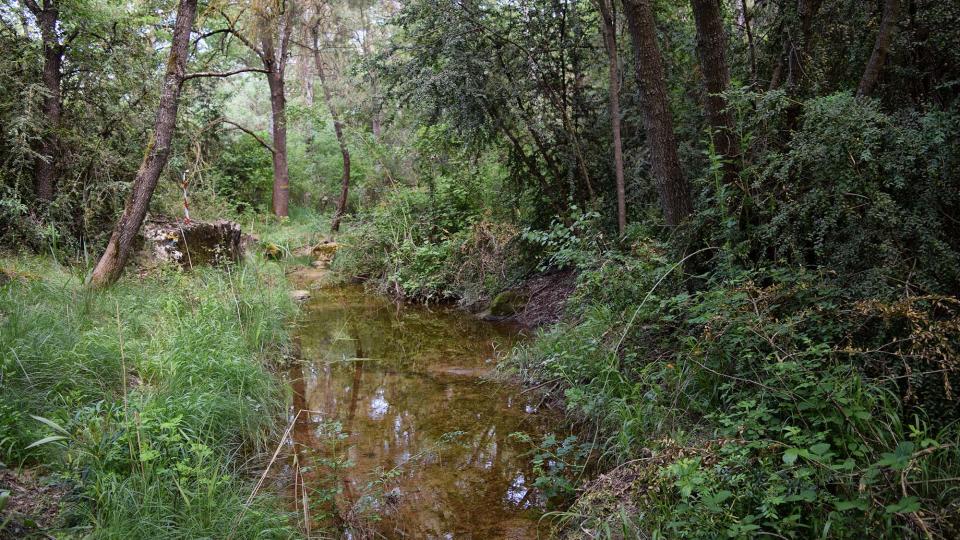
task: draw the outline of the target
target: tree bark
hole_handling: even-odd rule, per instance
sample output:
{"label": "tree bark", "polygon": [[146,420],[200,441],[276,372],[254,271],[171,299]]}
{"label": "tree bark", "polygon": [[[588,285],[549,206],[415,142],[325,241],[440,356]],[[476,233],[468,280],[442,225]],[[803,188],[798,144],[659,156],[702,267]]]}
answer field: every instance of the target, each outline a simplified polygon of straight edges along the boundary
{"label": "tree bark", "polygon": [[342,156],[343,169],[341,181],[341,190],[336,209],[331,224],[331,232],[338,232],[342,218],[346,210],[350,183],[350,155],[345,139],[339,115],[333,102],[332,96],[326,79],[319,48],[319,40],[315,27],[311,32],[314,58],[316,69],[321,85],[324,99],[334,124],[334,130]]}
{"label": "tree bark", "polygon": [[747,5],[747,0],[740,0],[743,17],[743,24],[747,39],[750,65],[751,80],[751,84],[755,89],[757,85],[757,67],[755,43],[751,25],[751,15]]}
{"label": "tree bark", "polygon": [[41,34],[44,62],[42,73],[42,79],[46,92],[42,105],[43,114],[46,120],[45,133],[40,142],[38,150],[39,157],[35,160],[34,175],[35,192],[39,200],[51,201],[55,196],[58,170],[58,152],[60,146],[58,132],[60,126],[62,113],[61,81],[62,77],[62,64],[66,46],[60,42],[57,30],[59,15],[59,8],[56,0],[45,0],[42,7],[33,0],[26,0],[26,5],[36,18]]}
{"label": "tree bark", "polygon": [[93,287],[105,287],[115,282],[120,276],[132,250],[134,241],[146,215],[152,195],[155,189],[160,175],[168,160],[176,121],[180,93],[186,70],[191,28],[196,12],[197,0],[180,0],[161,94],[156,116],[153,135],[148,143],[147,150],[133,183],[131,192],[127,199],[124,210],[116,225],[106,248],[87,283]]}
{"label": "tree bark", "polygon": [[705,87],[704,108],[712,129],[714,145],[717,152],[724,160],[724,179],[728,184],[734,181],[738,173],[738,164],[740,140],[735,133],[733,115],[729,112],[727,100],[722,94],[728,89],[730,77],[726,57],[726,39],[718,0],[691,0],[697,33],[697,49]]}
{"label": "tree bark", "polygon": [[287,154],[285,100],[285,84],[283,72],[273,67],[268,75],[268,81],[270,93],[272,120],[272,146],[274,150],[272,154],[273,174],[272,209],[274,214],[279,217],[287,217],[289,213],[289,176]]}
{"label": "tree bark", "polygon": [[616,35],[616,21],[611,0],[595,0],[601,16],[601,28],[608,56],[609,68],[609,84],[611,125],[613,141],[615,179],[617,208],[618,231],[622,236],[625,232],[627,221],[626,217],[625,184],[622,148],[621,126],[619,93],[620,89],[620,81]]}
{"label": "tree bark", "polygon": [[279,49],[274,43],[274,32],[263,31],[261,58],[266,69],[270,93],[272,120],[272,145],[274,150],[272,157],[274,181],[272,195],[272,211],[278,217],[287,217],[289,213],[289,177],[287,153],[285,85],[285,72],[287,53],[288,33],[292,31],[290,22],[281,15],[281,19],[276,21],[279,44]]}
{"label": "tree bark", "polygon": [[869,96],[875,87],[887,58],[891,44],[895,35],[900,13],[900,0],[885,0],[883,13],[874,48],[866,66],[858,87],[857,96],[862,97]]}
{"label": "tree bark", "polygon": [[693,212],[693,208],[690,187],[682,171],[679,160],[672,116],[669,106],[662,58],[657,45],[655,23],[651,0],[621,0],[635,52],[635,68],[642,99],[643,122],[651,155],[651,167],[666,223],[671,226],[678,225]]}

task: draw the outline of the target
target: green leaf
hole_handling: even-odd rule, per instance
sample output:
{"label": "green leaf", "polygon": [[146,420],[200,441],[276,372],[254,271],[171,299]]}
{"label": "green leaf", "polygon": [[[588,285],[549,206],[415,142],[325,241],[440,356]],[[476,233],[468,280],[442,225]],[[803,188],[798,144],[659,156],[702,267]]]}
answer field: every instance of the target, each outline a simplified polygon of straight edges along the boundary
{"label": "green leaf", "polygon": [[905,468],[909,462],[914,450],[914,444],[910,441],[903,441],[897,445],[896,449],[891,453],[885,453],[881,454],[882,459],[876,465],[889,467],[895,470],[901,470]]}
{"label": "green leaf", "polygon": [[811,446],[809,449],[812,453],[821,456],[828,452],[830,448],[830,444],[826,443],[821,443]]}
{"label": "green leaf", "polygon": [[909,513],[918,511],[921,507],[919,501],[916,497],[908,496],[895,503],[887,506],[885,509],[888,514],[899,513]]}
{"label": "green leaf", "polygon": [[33,415],[29,415],[34,419],[67,436],[71,435],[67,430],[55,422],[46,418]]}
{"label": "green leaf", "polygon": [[43,445],[49,443],[62,440],[67,439],[67,437],[59,435],[53,435],[51,436],[45,437],[34,442],[24,448],[26,450]]}
{"label": "green leaf", "polygon": [[792,465],[796,462],[799,455],[799,448],[788,448],[784,453],[782,458],[783,462],[787,465]]}
{"label": "green leaf", "polygon": [[732,492],[726,490],[722,490],[717,493],[703,499],[703,504],[712,511],[717,512],[721,511],[720,505],[725,501],[732,496]]}

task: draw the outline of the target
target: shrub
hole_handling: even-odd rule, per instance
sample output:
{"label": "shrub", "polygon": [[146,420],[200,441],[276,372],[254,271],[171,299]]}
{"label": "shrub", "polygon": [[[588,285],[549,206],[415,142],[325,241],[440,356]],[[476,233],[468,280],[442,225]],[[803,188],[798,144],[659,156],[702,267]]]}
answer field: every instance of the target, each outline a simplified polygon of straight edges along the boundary
{"label": "shrub", "polygon": [[[740,96],[744,141],[751,141],[752,161],[746,161],[740,189],[717,188],[710,179],[704,193],[723,194],[709,203],[700,218],[714,245],[740,246],[741,264],[778,264],[784,262],[829,268],[846,285],[864,296],[879,295],[890,298],[901,292],[951,294],[960,293],[960,223],[952,217],[960,213],[960,120],[956,112],[884,112],[878,102],[841,93],[807,100],[803,105],[802,123],[783,150],[771,151],[768,147],[783,133],[770,129],[788,103],[773,96]],[[758,103],[761,109],[748,116],[746,103]],[[729,225],[732,217],[737,217],[739,227]]]}
{"label": "shrub", "polygon": [[564,387],[567,410],[597,426],[598,454],[607,467],[650,455],[630,470],[627,493],[605,512],[590,491],[570,510],[589,526],[620,519],[617,505],[633,508],[630,527],[671,537],[711,538],[764,533],[783,536],[897,535],[924,527],[946,534],[954,527],[952,495],[937,487],[956,475],[957,426],[939,412],[957,408],[942,390],[933,401],[904,393],[906,380],[934,388],[926,372],[936,366],[938,381],[956,381],[957,369],[948,359],[956,346],[954,302],[948,299],[916,300],[906,305],[855,304],[849,300],[853,292],[833,285],[827,276],[803,270],[776,268],[715,275],[700,292],[687,292],[679,265],[670,263],[665,245],[641,239],[626,253],[612,253],[580,274],[570,320],[540,334],[534,342],[517,350],[511,362],[527,378],[557,381]]}

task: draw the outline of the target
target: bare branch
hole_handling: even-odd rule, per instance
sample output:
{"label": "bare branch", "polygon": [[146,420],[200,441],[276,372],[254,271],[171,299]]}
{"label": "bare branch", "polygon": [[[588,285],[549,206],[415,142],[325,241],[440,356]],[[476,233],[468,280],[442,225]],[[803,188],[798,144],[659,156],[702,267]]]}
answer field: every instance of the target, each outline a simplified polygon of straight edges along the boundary
{"label": "bare branch", "polygon": [[249,49],[253,52],[266,64],[267,60],[262,50],[254,45],[250,40],[236,29],[236,21],[231,20],[227,14],[221,9],[220,12],[221,14],[227,22],[228,26],[228,32],[236,37]]}
{"label": "bare branch", "polygon": [[272,145],[271,145],[250,129],[228,119],[222,117],[212,121],[207,127],[210,127],[219,123],[227,124],[235,128],[240,130],[254,138],[257,142],[274,155],[275,151]]}
{"label": "bare branch", "polygon": [[269,71],[261,68],[243,68],[226,72],[199,72],[186,74],[183,78],[184,81],[196,78],[223,78],[242,73],[247,73],[251,72],[258,73],[269,73]]}

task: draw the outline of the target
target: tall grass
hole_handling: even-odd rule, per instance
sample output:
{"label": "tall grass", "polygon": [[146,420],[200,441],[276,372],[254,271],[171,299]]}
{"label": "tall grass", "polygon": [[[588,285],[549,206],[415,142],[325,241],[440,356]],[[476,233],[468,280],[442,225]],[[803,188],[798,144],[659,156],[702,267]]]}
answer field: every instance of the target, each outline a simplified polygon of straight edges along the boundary
{"label": "tall grass", "polygon": [[[270,364],[283,356],[288,339],[283,325],[295,309],[286,295],[282,272],[274,265],[252,261],[223,270],[203,269],[185,274],[170,270],[142,279],[130,275],[108,291],[89,291],[82,286],[81,276],[44,259],[1,261],[17,277],[0,288],[0,455],[7,465],[38,466],[67,481],[73,488],[72,502],[62,515],[64,528],[76,527],[95,538],[182,538],[227,537],[292,537],[285,511],[268,496],[255,501],[252,508],[242,513],[252,467],[276,440],[284,403],[283,389],[270,371]],[[56,440],[30,446],[49,436]]]}
{"label": "tall grass", "polygon": [[331,217],[329,213],[323,213],[311,208],[295,206],[290,208],[290,214],[288,218],[279,219],[271,215],[252,214],[244,223],[245,229],[253,231],[263,243],[277,245],[288,255],[300,247],[316,244],[328,236]]}

